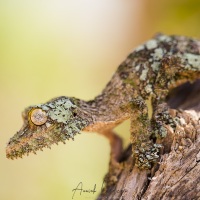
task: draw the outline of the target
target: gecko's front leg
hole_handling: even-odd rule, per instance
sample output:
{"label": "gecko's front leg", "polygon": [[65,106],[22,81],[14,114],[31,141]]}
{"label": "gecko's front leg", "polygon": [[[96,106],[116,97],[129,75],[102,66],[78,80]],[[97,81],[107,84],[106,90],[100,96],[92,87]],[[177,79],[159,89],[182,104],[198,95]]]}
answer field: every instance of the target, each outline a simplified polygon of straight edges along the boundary
{"label": "gecko's front leg", "polygon": [[131,119],[131,140],[133,152],[133,156],[135,157],[135,164],[138,168],[143,169],[150,169],[155,162],[156,162],[159,157],[159,149],[162,146],[158,144],[154,144],[153,140],[151,138],[152,133],[152,129],[151,122],[148,115],[148,108],[146,104],[146,103],[142,97],[139,97],[134,99],[131,103],[132,110]]}

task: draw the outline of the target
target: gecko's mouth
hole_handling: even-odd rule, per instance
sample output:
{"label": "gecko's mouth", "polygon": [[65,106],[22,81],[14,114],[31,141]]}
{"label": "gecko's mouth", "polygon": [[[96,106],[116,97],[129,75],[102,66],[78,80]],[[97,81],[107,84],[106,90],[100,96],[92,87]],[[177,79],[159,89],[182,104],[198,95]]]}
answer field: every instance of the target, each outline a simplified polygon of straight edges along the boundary
{"label": "gecko's mouth", "polygon": [[[167,98],[168,105],[172,108],[177,109],[177,108],[185,110],[195,108],[199,105],[200,99],[200,79],[198,79],[192,83],[188,82],[185,83],[180,85],[171,91],[168,97]],[[200,108],[199,109],[200,111]]]}
{"label": "gecko's mouth", "polygon": [[41,150],[45,147],[50,148],[51,144],[57,143],[61,141],[64,142],[62,138],[61,132],[61,128],[59,126],[53,125],[48,128],[47,129],[45,125],[43,126],[38,127],[35,129],[31,129],[29,125],[26,125],[18,132],[11,138],[7,145],[6,150],[6,157],[10,159],[18,158],[22,158],[23,155],[27,155],[32,152],[32,153],[36,153],[36,151]]}

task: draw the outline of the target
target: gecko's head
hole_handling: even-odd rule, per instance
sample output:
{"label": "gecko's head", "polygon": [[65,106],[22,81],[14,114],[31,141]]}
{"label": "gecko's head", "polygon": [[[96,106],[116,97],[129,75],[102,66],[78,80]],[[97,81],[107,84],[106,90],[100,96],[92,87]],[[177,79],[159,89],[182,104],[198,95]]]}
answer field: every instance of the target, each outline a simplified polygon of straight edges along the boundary
{"label": "gecko's head", "polygon": [[63,97],[59,97],[48,102],[44,104],[37,105],[26,108],[22,115],[24,123],[22,128],[9,140],[6,150],[6,157],[12,159],[16,158],[21,157],[25,154],[29,154],[31,152],[35,153],[38,150],[42,150],[43,147],[50,147],[52,144],[60,142],[60,141],[64,143],[66,139],[74,139],[74,136],[78,133],[85,127],[88,125],[88,114],[82,110],[79,106],[78,100],[73,98]]}

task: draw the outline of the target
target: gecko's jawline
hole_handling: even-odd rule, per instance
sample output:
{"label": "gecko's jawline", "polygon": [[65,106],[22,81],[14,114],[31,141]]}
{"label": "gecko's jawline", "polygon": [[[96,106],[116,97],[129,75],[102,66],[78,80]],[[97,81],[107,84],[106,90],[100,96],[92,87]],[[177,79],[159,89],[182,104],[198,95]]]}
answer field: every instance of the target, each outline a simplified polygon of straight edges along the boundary
{"label": "gecko's jawline", "polygon": [[30,128],[29,130],[28,128],[29,132],[23,132],[23,129],[21,130],[13,136],[10,140],[6,148],[6,156],[8,159],[21,158],[25,155],[29,155],[29,153],[33,153],[36,154],[36,151],[41,150],[41,152],[43,148],[51,148],[50,146],[53,144],[58,144],[58,142],[63,142],[64,144],[66,139],[62,138],[62,134],[58,132],[55,126],[53,126],[45,130],[41,130],[37,132],[30,132]]}

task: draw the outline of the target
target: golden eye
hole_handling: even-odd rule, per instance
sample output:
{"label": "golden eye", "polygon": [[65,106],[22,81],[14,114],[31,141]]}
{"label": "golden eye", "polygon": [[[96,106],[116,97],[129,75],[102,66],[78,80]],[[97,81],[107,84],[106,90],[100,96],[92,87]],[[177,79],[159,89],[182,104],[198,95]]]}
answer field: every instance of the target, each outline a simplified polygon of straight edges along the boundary
{"label": "golden eye", "polygon": [[47,115],[46,112],[41,109],[37,108],[39,109],[35,109],[31,112],[30,117],[31,121],[36,125],[44,125],[42,124],[46,123],[47,119]]}

